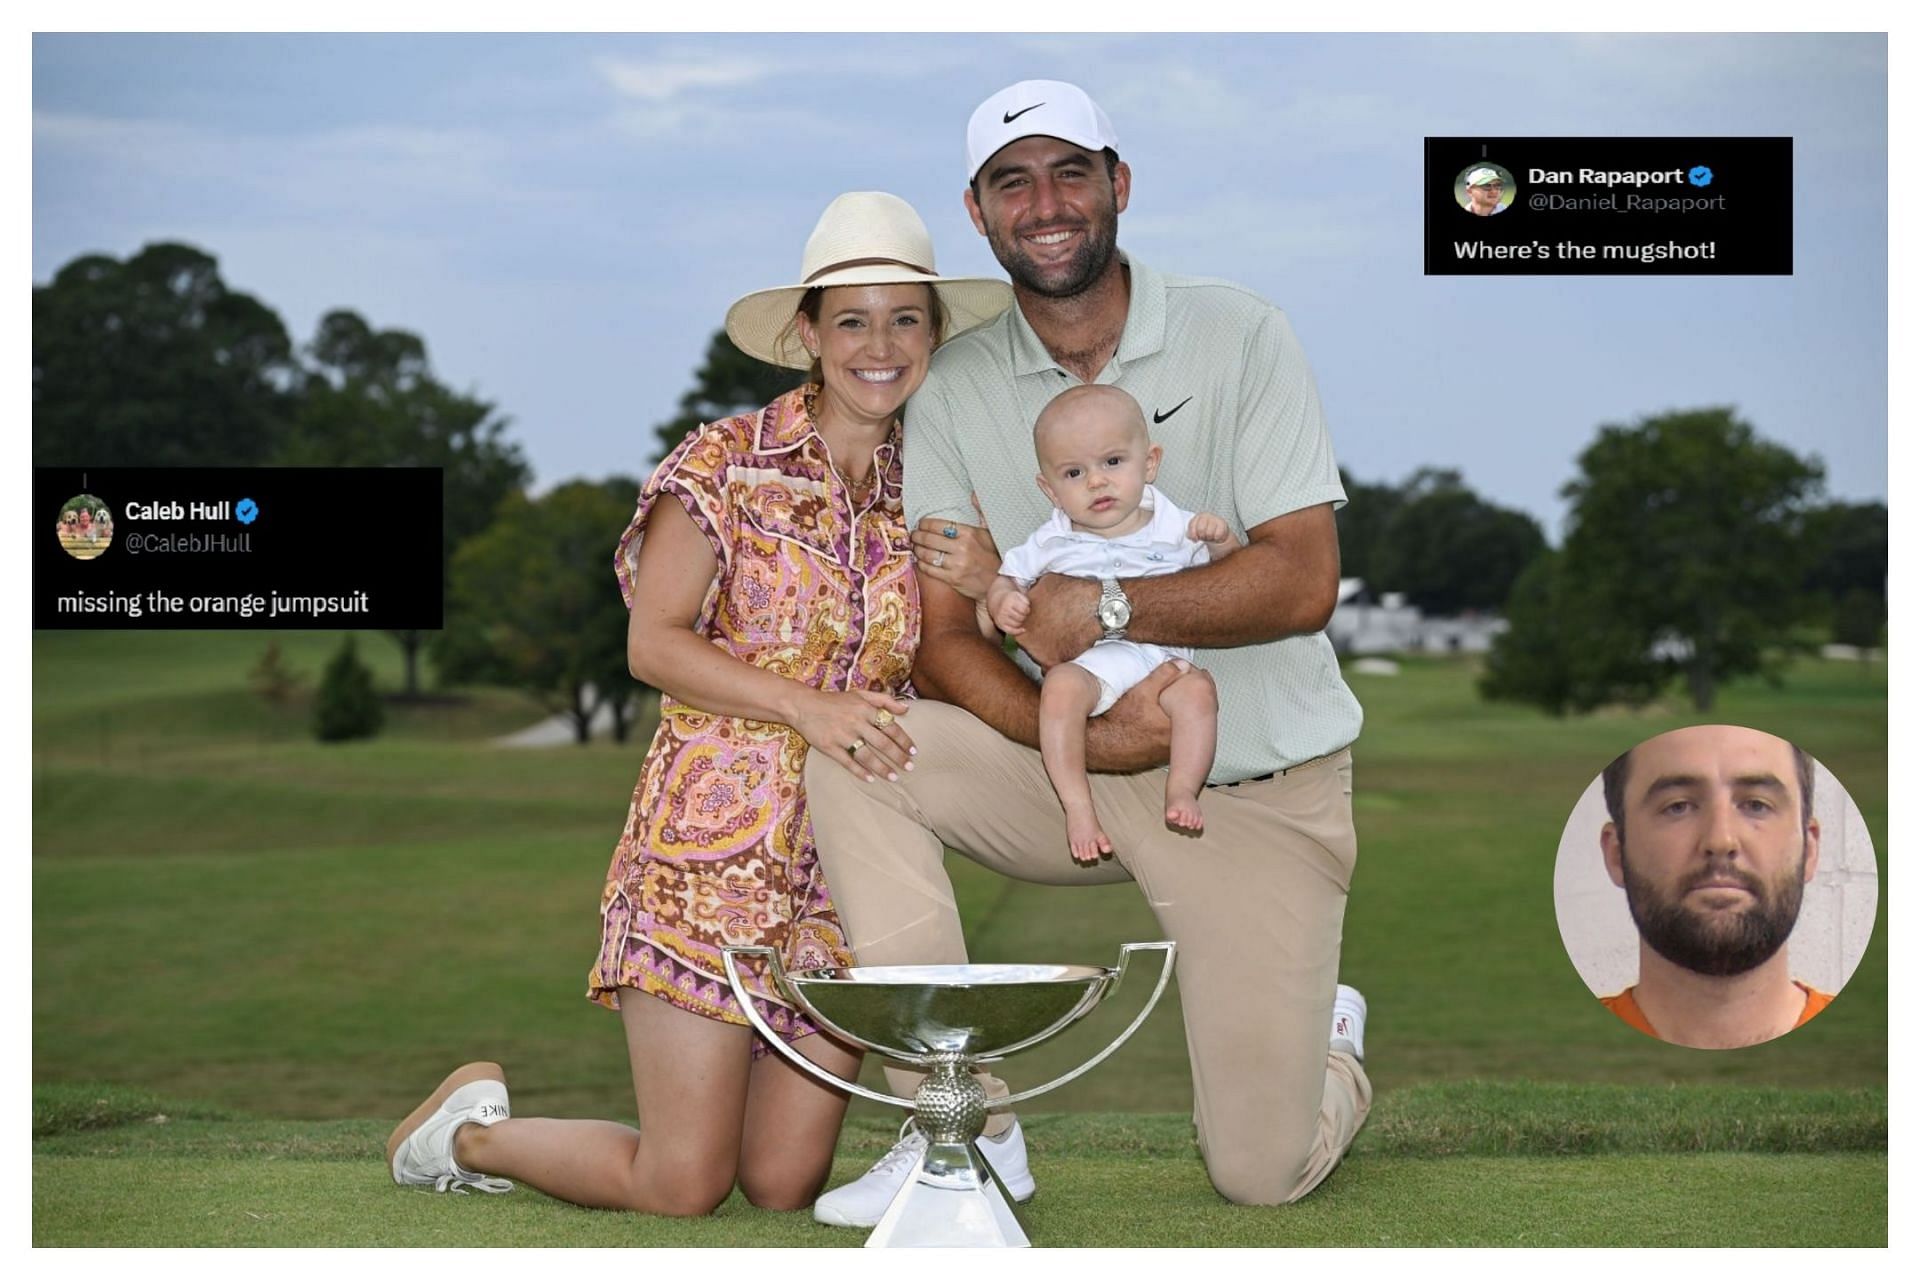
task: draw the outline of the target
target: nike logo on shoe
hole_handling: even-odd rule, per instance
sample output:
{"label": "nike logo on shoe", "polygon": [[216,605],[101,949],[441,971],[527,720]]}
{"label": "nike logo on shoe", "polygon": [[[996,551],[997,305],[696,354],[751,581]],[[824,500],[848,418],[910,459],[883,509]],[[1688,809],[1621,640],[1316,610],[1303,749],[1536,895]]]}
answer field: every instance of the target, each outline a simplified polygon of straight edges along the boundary
{"label": "nike logo on shoe", "polygon": [[1169,419],[1181,410],[1194,397],[1190,396],[1171,409],[1164,412],[1156,411],[1153,416],[1153,422],[1157,425]]}
{"label": "nike logo on shoe", "polygon": [[1043,102],[1034,104],[1019,111],[1003,115],[1003,123],[1010,124],[1020,116],[1046,104]]}

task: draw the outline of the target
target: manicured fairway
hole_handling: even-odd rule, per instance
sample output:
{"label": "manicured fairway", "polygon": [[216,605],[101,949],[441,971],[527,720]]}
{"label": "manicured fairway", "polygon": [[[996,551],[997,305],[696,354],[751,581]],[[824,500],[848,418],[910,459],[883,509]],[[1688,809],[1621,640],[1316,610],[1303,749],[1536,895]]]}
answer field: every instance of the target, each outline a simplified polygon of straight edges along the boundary
{"label": "manicured fairway", "polygon": [[[1598,1088],[1584,1129],[1603,1155],[1528,1154],[1540,1144],[1523,1141],[1508,1155],[1450,1154],[1447,1142],[1407,1141],[1422,1125],[1383,1102],[1380,1129],[1400,1136],[1385,1144],[1368,1136],[1322,1188],[1297,1206],[1229,1207],[1208,1184],[1182,1117],[1158,1115],[1040,1114],[1025,1120],[1041,1193],[1022,1215],[1035,1243],[1054,1246],[1543,1245],[1611,1244],[1884,1245],[1887,1210],[1883,1095],[1807,1097],[1782,1105],[1771,1130],[1706,1134],[1644,1128],[1634,1117],[1661,1104],[1639,1092]],[[300,1122],[138,1117],[122,1098],[126,1126],[45,1137],[34,1144],[35,1244],[330,1245],[650,1245],[851,1246],[865,1233],[819,1227],[804,1214],[767,1214],[734,1197],[711,1220],[679,1221],[581,1210],[522,1189],[505,1196],[443,1196],[391,1186],[378,1158],[386,1127],[363,1121]],[[1535,1111],[1538,1100],[1493,1086],[1454,1086],[1440,1106],[1498,1110],[1545,1139],[1553,1117]],[[836,1173],[849,1177],[886,1146],[891,1129],[862,1121],[849,1128]],[[1765,1115],[1763,1099],[1731,1099],[1743,1111]]]}
{"label": "manicured fairway", "polygon": [[[317,1120],[377,1138],[457,1062],[487,1056],[508,1065],[517,1113],[630,1117],[631,1093],[617,1019],[580,998],[597,938],[599,890],[645,743],[507,751],[490,742],[543,713],[505,690],[389,709],[389,729],[375,742],[322,748],[307,735],[305,702],[271,706],[246,688],[267,638],[234,633],[36,634],[34,665],[34,1078],[37,1085],[104,1084],[309,1128],[270,1168],[272,1178],[366,1177],[306,1153]],[[1036,1213],[1062,1212],[1083,1187],[1087,1230],[1117,1227],[1102,1179],[1137,1156],[1194,1193],[1193,1242],[1242,1242],[1221,1223],[1270,1220],[1317,1241],[1358,1240],[1370,1196],[1433,1206],[1434,1220],[1400,1214],[1401,1243],[1440,1241],[1454,1214],[1442,1185],[1489,1187],[1474,1230],[1599,1232],[1640,1244],[1602,1204],[1605,1186],[1680,1186],[1633,1163],[1659,1157],[1704,1178],[1846,1196],[1775,1216],[1852,1241],[1885,1230],[1886,957],[1884,916],[1860,969],[1828,1013],[1782,1041],[1726,1055],[1678,1050],[1639,1036],[1596,1007],[1561,950],[1551,904],[1552,861],[1567,810],[1607,758],[1656,731],[1701,719],[1739,721],[1796,738],[1836,773],[1862,808],[1886,869],[1886,667],[1806,661],[1778,688],[1741,683],[1705,718],[1678,704],[1566,721],[1478,701],[1466,662],[1411,662],[1397,678],[1351,677],[1369,718],[1355,753],[1360,859],[1347,918],[1342,976],[1369,996],[1368,1063],[1381,1105],[1336,1190],[1356,1216],[1325,1220],[1333,1194],[1284,1211],[1234,1212],[1211,1198],[1182,1122],[1169,1149],[1153,1155],[1117,1112],[1173,1124],[1192,1104],[1175,991],[1120,1056],[1045,1100],[1048,1123],[1095,1123],[1102,1155],[1057,1151],[1076,1170]],[[1159,936],[1131,887],[1073,890],[1015,885],[955,860],[954,880],[976,959],[1110,963],[1119,943]],[[141,1189],[118,1208],[126,1220],[178,1202],[174,1168],[215,1183],[236,1178],[231,1159],[160,1148],[134,1158],[52,1137],[36,1145],[35,1237],[105,1241],[115,1228],[83,1203],[91,1179]],[[1650,1089],[1632,1109],[1654,1128],[1695,1126],[1729,1087],[1796,1092],[1866,1088],[1842,1109],[1881,1133],[1877,1147],[1817,1129],[1833,1147],[1728,1145],[1744,1115],[1712,1120],[1715,1141],[1677,1148],[1644,1136],[1583,1146],[1613,1095],[1573,1085]],[[585,1244],[640,1228],[527,1197],[475,1204],[405,1196],[361,1203],[347,1192],[331,1207],[300,1194],[253,1211],[377,1232],[456,1221],[509,1221]],[[1009,1065],[1017,1087],[1076,1064],[1136,1008],[1142,989],[1121,995],[1072,1037]],[[863,1102],[840,1154],[848,1169],[881,1150],[894,1119]],[[739,1207],[660,1243],[748,1221],[754,1244],[811,1228]],[[337,635],[280,634],[285,660],[314,681]],[[398,684],[399,652],[381,635],[359,640],[384,689]],[[1517,1110],[1512,1095],[1422,1091],[1465,1080],[1537,1086]],[[1530,1123],[1540,1133],[1501,1148],[1485,1136]],[[1661,1092],[1685,1082],[1715,1086],[1702,1095]],[[1258,956],[1248,957],[1249,992],[1262,981]]]}

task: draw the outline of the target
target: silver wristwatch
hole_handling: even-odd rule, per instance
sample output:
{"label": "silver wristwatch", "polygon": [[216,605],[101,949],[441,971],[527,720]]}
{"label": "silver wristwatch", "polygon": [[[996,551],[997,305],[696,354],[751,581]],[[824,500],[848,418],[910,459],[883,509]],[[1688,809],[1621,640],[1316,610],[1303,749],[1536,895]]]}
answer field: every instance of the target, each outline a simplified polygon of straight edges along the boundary
{"label": "silver wristwatch", "polygon": [[1126,629],[1131,619],[1131,604],[1116,578],[1102,578],[1100,598],[1096,610],[1096,617],[1103,630],[1101,639],[1109,641],[1124,639]]}

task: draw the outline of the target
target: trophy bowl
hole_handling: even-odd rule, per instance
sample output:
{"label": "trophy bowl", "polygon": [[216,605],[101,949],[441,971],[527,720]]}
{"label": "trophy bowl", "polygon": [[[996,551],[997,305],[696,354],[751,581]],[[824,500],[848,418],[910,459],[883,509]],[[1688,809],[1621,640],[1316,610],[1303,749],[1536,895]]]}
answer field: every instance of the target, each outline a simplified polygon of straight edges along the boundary
{"label": "trophy bowl", "polygon": [[1094,1008],[1114,986],[1118,970],[1093,966],[971,964],[963,965],[854,967],[805,970],[787,975],[787,988],[812,1019],[855,1044],[900,1060],[929,1059],[943,1053],[961,1053],[976,1063],[995,1061],[1050,1038]]}
{"label": "trophy bowl", "polygon": [[[1029,1243],[1005,1190],[977,1146],[990,1106],[974,1069],[1048,1040],[1079,1020],[1119,987],[1131,958],[1142,951],[1160,953],[1161,967],[1152,995],[1130,1024],[1100,1052],[1053,1081],[991,1103],[997,1111],[1050,1091],[1078,1077],[1112,1054],[1146,1021],[1172,975],[1174,943],[1124,944],[1117,966],[987,964],[833,967],[786,973],[771,947],[728,947],[722,952],[727,975],[745,1016],[775,1050],[808,1074],[845,1092],[914,1111],[914,1125],[928,1142],[917,1171],[908,1179],[867,1240],[868,1247],[1024,1246]],[[809,1061],[769,1027],[755,1006],[737,961],[749,956],[764,963],[772,995],[805,1012],[819,1027],[841,1039],[928,1074],[911,1101],[840,1079]]]}

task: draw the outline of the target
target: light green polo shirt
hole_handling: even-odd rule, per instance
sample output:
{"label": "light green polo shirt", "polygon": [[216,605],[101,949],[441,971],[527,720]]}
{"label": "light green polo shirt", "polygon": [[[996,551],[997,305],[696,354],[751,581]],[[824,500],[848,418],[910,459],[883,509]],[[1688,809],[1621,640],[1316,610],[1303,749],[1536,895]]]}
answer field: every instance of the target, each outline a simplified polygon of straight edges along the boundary
{"label": "light green polo shirt", "polygon": [[[1243,540],[1249,527],[1311,505],[1346,502],[1311,371],[1284,313],[1242,287],[1218,280],[1163,275],[1131,258],[1130,308],[1117,352],[1095,381],[1119,386],[1139,400],[1163,456],[1156,483],[1178,506],[1222,516]],[[1049,400],[1080,381],[1053,360],[1016,306],[991,323],[948,342],[935,353],[926,382],[908,403],[904,439],[905,504],[910,525],[928,515],[977,524],[969,495],[976,492],[996,540],[1004,548],[1020,544],[1053,510],[1037,486],[1031,427]],[[1221,699],[1218,747],[1210,782],[1233,782],[1291,766],[1342,749],[1358,737],[1363,716],[1323,632],[1253,646],[1198,650],[1196,660],[1214,676]]]}

